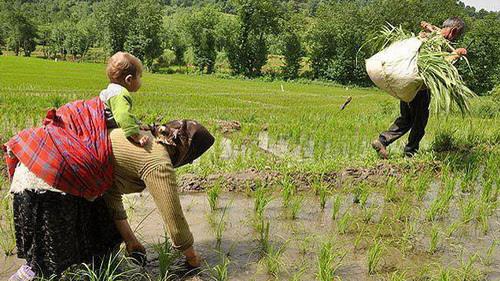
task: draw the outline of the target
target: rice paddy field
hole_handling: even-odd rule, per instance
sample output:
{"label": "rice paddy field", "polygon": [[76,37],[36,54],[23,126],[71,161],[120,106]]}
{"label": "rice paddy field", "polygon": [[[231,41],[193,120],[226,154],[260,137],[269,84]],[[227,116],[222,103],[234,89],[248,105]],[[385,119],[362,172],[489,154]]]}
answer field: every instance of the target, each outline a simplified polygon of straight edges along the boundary
{"label": "rice paddy field", "polygon": [[[217,139],[215,145],[194,164],[177,170],[183,208],[195,238],[195,246],[205,259],[202,269],[188,274],[178,265],[183,261],[170,247],[154,204],[148,193],[127,196],[125,200],[130,221],[148,250],[148,264],[143,268],[137,267],[119,254],[107,261],[114,271],[99,270],[99,265],[83,267],[88,276],[94,274],[102,279],[78,276],[79,280],[395,280],[500,280],[500,227],[498,206],[500,170],[500,100],[494,96],[474,98],[470,115],[432,115],[419,153],[412,159],[403,157],[406,136],[390,146],[390,160],[379,160],[369,143],[391,124],[399,114],[399,101],[375,89],[362,89],[317,82],[271,82],[202,75],[144,73],[142,90],[134,94],[134,111],[146,124],[162,116],[164,121],[175,119],[194,119],[207,126]],[[40,125],[47,109],[78,99],[87,99],[98,95],[107,85],[103,64],[60,62],[0,55],[0,141],[4,143],[17,132],[25,128]],[[16,256],[8,178],[2,161],[0,181],[0,279],[5,280],[23,263]],[[341,111],[341,106],[350,96],[353,100]]]}

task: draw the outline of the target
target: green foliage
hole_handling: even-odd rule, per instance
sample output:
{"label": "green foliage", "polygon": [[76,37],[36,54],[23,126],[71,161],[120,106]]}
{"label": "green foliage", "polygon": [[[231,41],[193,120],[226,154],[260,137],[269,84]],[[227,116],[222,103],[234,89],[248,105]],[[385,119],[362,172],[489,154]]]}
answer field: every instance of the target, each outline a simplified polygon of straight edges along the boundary
{"label": "green foliage", "polygon": [[36,46],[37,33],[37,29],[35,25],[22,10],[11,7],[2,6],[8,4],[2,3],[0,19],[2,22],[0,27],[3,29],[2,36],[8,49],[13,50],[17,57],[22,50],[25,56],[30,56],[32,51],[34,51]]}
{"label": "green foliage", "polygon": [[129,19],[130,23],[126,39],[123,46],[124,50],[131,53],[143,61],[147,68],[151,69],[154,59],[158,58],[163,52],[161,41],[162,27],[162,8],[160,0],[143,0],[134,5],[131,6],[131,14],[132,18]]}
{"label": "green foliage", "polygon": [[194,50],[194,63],[202,73],[205,69],[208,74],[215,72],[215,64],[217,55],[216,50],[216,26],[218,25],[220,16],[218,11],[212,6],[208,6],[203,8],[189,17],[186,23],[186,28],[191,40],[191,45]]}
{"label": "green foliage", "polygon": [[267,35],[277,30],[278,24],[278,19],[282,13],[281,8],[281,2],[276,0],[237,0],[237,13],[239,20],[239,25],[236,35],[232,38],[227,47],[228,57],[232,71],[236,74],[242,74],[248,77],[255,77],[261,75],[262,67],[266,64],[268,53]]}
{"label": "green foliage", "polygon": [[356,83],[366,83],[366,74],[362,63],[356,64],[356,54],[363,41],[362,31],[365,29],[361,22],[363,18],[362,11],[357,3],[345,2],[333,2],[330,4],[320,6],[317,16],[308,33],[309,56],[314,77],[316,78],[332,80],[345,84]]}
{"label": "green foliage", "polygon": [[335,280],[336,273],[342,264],[342,262],[347,253],[334,248],[333,242],[324,242],[321,247],[318,257],[317,265],[318,269],[316,274],[317,280],[324,281],[328,281]]}
{"label": "green foliage", "polygon": [[369,274],[374,274],[379,263],[380,263],[384,249],[383,243],[381,240],[377,240],[369,249],[367,255],[368,266],[368,270]]}
{"label": "green foliage", "polygon": [[478,93],[485,93],[492,89],[496,85],[500,82],[500,67],[498,63],[500,60],[500,39],[498,35],[500,32],[500,22],[498,15],[490,14],[489,15],[471,22],[460,45],[466,46],[467,44],[471,44],[468,51],[468,58],[470,62],[471,71],[468,70],[466,64],[462,63],[460,69],[465,81],[472,89]]}

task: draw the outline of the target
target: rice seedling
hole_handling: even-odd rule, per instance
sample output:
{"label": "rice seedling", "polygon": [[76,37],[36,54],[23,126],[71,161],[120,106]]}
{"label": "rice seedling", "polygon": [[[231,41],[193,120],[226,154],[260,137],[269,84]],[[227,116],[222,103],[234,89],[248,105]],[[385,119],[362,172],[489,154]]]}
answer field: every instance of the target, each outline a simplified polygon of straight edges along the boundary
{"label": "rice seedling", "polygon": [[436,251],[438,247],[439,239],[440,238],[439,235],[440,234],[439,229],[437,225],[434,225],[431,229],[429,243],[430,243],[429,246],[428,252],[432,254],[434,254]]}
{"label": "rice seedling", "polygon": [[457,276],[459,276],[460,280],[475,281],[479,281],[484,280],[484,275],[481,271],[481,270],[475,267],[474,265],[479,256],[476,253],[468,258],[464,260],[465,259],[462,259],[460,265],[457,269]]}
{"label": "rice seedling", "polygon": [[351,222],[352,217],[350,213],[349,212],[345,212],[342,216],[337,222],[337,230],[339,234],[343,234],[347,233],[349,227]]}
{"label": "rice seedling", "polygon": [[272,197],[268,191],[265,187],[261,185],[254,192],[254,208],[255,214],[257,218],[261,218],[263,217],[266,206],[272,201]]}
{"label": "rice seedling", "polygon": [[175,260],[179,258],[180,256],[179,252],[175,251],[167,235],[165,234],[163,242],[153,245],[154,251],[158,254],[159,268],[159,275],[160,281],[168,280],[174,276],[173,272],[178,269],[175,265]]}
{"label": "rice seedling", "polygon": [[225,281],[229,280],[228,272],[228,268],[231,262],[227,255],[223,253],[220,254],[221,258],[221,261],[216,265],[212,267],[209,267],[210,279],[210,280],[217,281]]}
{"label": "rice seedling", "polygon": [[381,240],[377,240],[370,248],[368,251],[367,255],[368,269],[369,274],[373,274],[376,272],[376,268],[380,262],[381,260],[384,249],[383,243]]}
{"label": "rice seedling", "polygon": [[338,269],[342,266],[342,263],[347,253],[344,251],[338,251],[334,246],[332,242],[328,241],[323,243],[319,252],[317,260],[317,271],[316,276],[317,280],[324,281],[328,281],[335,280],[336,273]]}
{"label": "rice seedling", "polygon": [[225,206],[223,210],[218,221],[214,231],[215,232],[216,242],[216,247],[219,248],[220,248],[221,243],[223,234],[226,228],[226,224],[225,220],[226,212],[228,208],[228,206]]}
{"label": "rice seedling", "polygon": [[360,232],[357,234],[353,244],[354,245],[354,249],[357,249],[363,239],[366,232],[367,225],[363,225]]}
{"label": "rice seedling", "polygon": [[265,252],[263,257],[260,262],[266,267],[267,273],[275,278],[279,278],[278,277],[284,265],[282,258],[284,252],[286,248],[286,244],[283,244],[280,246],[269,244]]}
{"label": "rice seedling", "polygon": [[474,213],[478,202],[476,199],[472,198],[469,200],[463,200],[460,202],[460,206],[461,216],[462,223],[466,224],[470,222],[474,217]]}
{"label": "rice seedling", "polygon": [[301,196],[294,196],[291,201],[287,209],[287,216],[288,218],[293,220],[297,219],[297,217],[302,207],[302,203],[303,199]]}
{"label": "rice seedling", "polygon": [[361,204],[359,205],[364,208],[366,205],[370,192],[368,186],[367,187],[365,183],[360,183],[359,185],[355,187],[353,191],[354,195],[353,201],[357,204],[357,203]]}
{"label": "rice seedling", "polygon": [[207,190],[206,195],[207,193],[207,198],[209,203],[210,209],[213,211],[217,209],[217,204],[221,190],[221,186],[217,181],[214,185],[214,186]]}
{"label": "rice seedling", "polygon": [[321,210],[324,210],[326,205],[326,203],[330,194],[329,190],[328,189],[325,185],[320,185],[318,193],[320,201],[320,206]]}
{"label": "rice seedling", "polygon": [[413,185],[412,185],[417,199],[420,201],[423,199],[427,192],[430,184],[431,178],[429,175],[424,175],[420,177],[419,177]]}
{"label": "rice seedling", "polygon": [[296,187],[292,180],[289,176],[285,176],[281,182],[282,189],[281,193],[282,199],[282,203],[284,208],[288,208],[291,199],[296,193]]}
{"label": "rice seedling", "polygon": [[386,202],[395,202],[397,199],[397,192],[395,180],[391,178],[387,181],[384,199]]}
{"label": "rice seedling", "polygon": [[499,240],[495,239],[491,242],[491,244],[486,251],[485,256],[482,258],[481,259],[483,265],[488,266],[492,264],[494,260],[493,255],[497,246],[499,242]]}
{"label": "rice seedling", "polygon": [[389,277],[388,281],[404,281],[409,280],[406,278],[408,278],[405,272],[394,271]]}
{"label": "rice seedling", "polygon": [[341,195],[339,193],[332,198],[332,218],[334,221],[337,217],[340,210],[341,205],[342,201],[343,200]]}
{"label": "rice seedling", "polygon": [[404,226],[400,242],[401,242],[402,248],[403,253],[407,253],[414,249],[414,239],[416,234],[417,228],[417,223],[414,221],[406,220],[404,224]]}
{"label": "rice seedling", "polygon": [[299,253],[304,256],[305,255],[312,249],[314,244],[315,238],[314,236],[308,236],[303,239],[300,240],[299,245]]}
{"label": "rice seedling", "polygon": [[399,221],[404,221],[409,215],[411,211],[411,207],[410,203],[408,199],[404,199],[398,206],[395,213],[395,218]]}
{"label": "rice seedling", "polygon": [[477,210],[476,220],[477,220],[481,228],[483,234],[486,234],[489,230],[489,224],[488,219],[491,213],[490,205],[487,203],[480,203]]}
{"label": "rice seedling", "polygon": [[270,236],[269,237],[270,222],[265,220],[262,217],[256,224],[257,231],[259,235],[259,239],[258,239],[260,246],[261,253],[265,253],[268,249],[270,244],[269,242]]}
{"label": "rice seedling", "polygon": [[445,183],[445,190],[438,195],[432,203],[427,213],[427,218],[429,221],[433,221],[447,212],[450,202],[453,197],[455,186],[455,181],[452,179],[448,179]]}
{"label": "rice seedling", "polygon": [[372,219],[375,213],[375,209],[373,208],[363,208],[362,213],[362,221],[365,223],[369,223]]}
{"label": "rice seedling", "polygon": [[445,234],[445,237],[450,238],[462,225],[462,221],[456,221],[452,223],[446,228]]}
{"label": "rice seedling", "polygon": [[128,258],[124,257],[120,252],[108,255],[107,257],[103,257],[101,261],[95,261],[89,264],[83,264],[81,268],[77,269],[76,272],[70,274],[72,278],[77,280],[96,281],[102,281],[104,280],[109,281],[132,280],[135,278],[139,279],[145,277],[143,273],[137,271],[131,268],[127,268]]}

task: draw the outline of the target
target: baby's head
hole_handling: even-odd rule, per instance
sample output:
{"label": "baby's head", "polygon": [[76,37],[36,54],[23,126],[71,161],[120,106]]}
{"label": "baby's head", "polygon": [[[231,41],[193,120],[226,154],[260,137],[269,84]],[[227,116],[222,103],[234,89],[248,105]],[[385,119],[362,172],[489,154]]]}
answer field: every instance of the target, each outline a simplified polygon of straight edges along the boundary
{"label": "baby's head", "polygon": [[448,19],[443,23],[441,32],[443,36],[447,39],[451,41],[453,41],[456,39],[465,32],[465,23],[461,18],[457,17],[452,17]]}
{"label": "baby's head", "polygon": [[136,92],[141,86],[141,80],[143,68],[142,64],[140,60],[134,56],[128,53],[124,52],[118,52],[108,59],[108,64],[106,70],[107,75],[111,83],[115,83],[121,85],[131,92]]}

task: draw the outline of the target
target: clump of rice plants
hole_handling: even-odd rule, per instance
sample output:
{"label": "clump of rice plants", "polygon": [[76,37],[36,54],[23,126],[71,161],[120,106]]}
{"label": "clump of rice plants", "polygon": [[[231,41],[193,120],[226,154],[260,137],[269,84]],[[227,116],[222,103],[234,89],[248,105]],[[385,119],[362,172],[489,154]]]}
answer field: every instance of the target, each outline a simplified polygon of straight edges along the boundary
{"label": "clump of rice plants", "polygon": [[477,199],[472,198],[469,200],[465,200],[461,201],[460,205],[461,217],[462,223],[466,224],[473,220],[476,207],[478,203]]}
{"label": "clump of rice plants", "polygon": [[260,185],[254,192],[254,208],[255,214],[257,218],[262,218],[266,207],[272,200],[271,194],[268,191],[264,186]]}
{"label": "clump of rice plants", "polygon": [[417,223],[414,221],[406,220],[404,223],[403,230],[400,241],[402,250],[405,253],[407,253],[414,249],[414,240],[417,230]]}
{"label": "clump of rice plants", "polygon": [[93,262],[90,264],[83,264],[81,268],[77,269],[75,273],[70,273],[73,279],[79,280],[94,281],[100,281],[104,280],[109,281],[134,280],[134,278],[140,279],[145,277],[143,273],[137,271],[131,268],[127,269],[127,264],[128,258],[124,257],[120,252],[108,255],[98,262]]}
{"label": "clump of rice plants", "polygon": [[429,242],[430,240],[428,252],[432,254],[436,252],[438,246],[439,240],[439,229],[437,225],[434,225],[431,229]]}
{"label": "clump of rice plants", "polygon": [[207,197],[209,204],[211,210],[213,211],[217,209],[217,204],[221,190],[221,185],[217,182],[216,182],[213,187],[210,188],[206,193],[207,193]]}
{"label": "clump of rice plants", "polygon": [[376,272],[376,268],[380,262],[381,260],[384,249],[383,243],[381,240],[377,240],[370,248],[368,251],[367,255],[368,269],[369,274],[373,274]]}
{"label": "clump of rice plants", "polygon": [[260,246],[261,253],[265,253],[269,247],[270,243],[270,234],[269,236],[270,223],[269,221],[262,218],[255,222],[255,226],[256,230],[258,233],[259,237],[258,239]]}
{"label": "clump of rice plants", "polygon": [[167,280],[173,276],[173,272],[178,269],[175,265],[175,260],[180,256],[179,252],[175,251],[167,235],[165,234],[163,242],[153,245],[154,251],[158,254],[159,268],[159,274],[160,280]]}
{"label": "clump of rice plants", "polygon": [[485,277],[481,270],[475,267],[474,265],[479,256],[475,254],[470,256],[470,257],[466,259],[462,259],[461,262],[460,266],[456,269],[457,272],[456,277],[459,277],[461,281],[462,280],[473,281],[477,281],[484,280]]}
{"label": "clump of rice plants", "polygon": [[339,251],[335,249],[332,242],[328,241],[323,243],[320,250],[317,261],[317,265],[318,269],[316,274],[317,280],[324,281],[329,281],[334,280],[337,270],[342,266],[342,262],[347,253],[344,251]]}
{"label": "clump of rice plants", "polygon": [[342,216],[337,222],[337,230],[339,234],[343,234],[347,233],[349,227],[351,222],[352,217],[350,213],[349,212],[345,212]]}
{"label": "clump of rice plants", "polygon": [[331,210],[332,219],[334,220],[337,218],[338,214],[340,211],[341,204],[342,202],[342,198],[340,194],[338,194],[332,198],[332,212]]}
{"label": "clump of rice plants", "polygon": [[462,221],[456,221],[452,223],[446,228],[444,235],[445,233],[445,237],[450,238],[462,225]]}
{"label": "clump of rice plants", "polygon": [[288,218],[292,219],[293,220],[297,219],[297,217],[302,207],[302,203],[303,199],[301,196],[294,196],[289,205],[287,209]]}
{"label": "clump of rice plants", "polygon": [[444,191],[440,193],[432,203],[427,213],[427,218],[429,221],[433,221],[447,212],[454,192],[456,183],[454,179],[449,178],[444,181],[445,188]]}
{"label": "clump of rice plants", "polygon": [[484,265],[488,266],[492,264],[494,260],[493,258],[493,254],[499,242],[499,240],[495,239],[491,242],[491,244],[486,251],[485,255],[481,260],[483,264]]}
{"label": "clump of rice plants", "polygon": [[223,253],[220,254],[221,258],[221,262],[216,265],[212,267],[209,267],[210,279],[210,280],[217,281],[225,281],[229,280],[228,275],[228,268],[231,262],[227,255]]}
{"label": "clump of rice plants", "polygon": [[288,208],[291,199],[296,193],[296,187],[292,180],[289,176],[285,176],[281,182],[282,189],[281,193],[282,199],[282,203],[284,208]]}
{"label": "clump of rice plants", "polygon": [[361,207],[365,207],[369,196],[370,194],[370,192],[368,188],[365,183],[360,183],[359,185],[354,188],[353,193],[354,196],[353,201],[355,204],[359,203]]}
{"label": "clump of rice plants", "polygon": [[326,186],[325,185],[321,185],[319,188],[318,193],[320,201],[320,206],[321,210],[324,210],[326,205],[326,203],[330,194],[330,192]]}
{"label": "clump of rice plants", "polygon": [[226,224],[225,220],[226,212],[228,208],[228,206],[225,206],[223,210],[217,223],[215,227],[214,231],[216,238],[216,247],[219,248],[220,248],[221,243],[223,234],[226,228]]}
{"label": "clump of rice plants", "polygon": [[409,214],[411,210],[411,206],[409,201],[406,197],[399,205],[396,210],[395,215],[395,216],[398,221],[403,221],[408,218]]}
{"label": "clump of rice plants", "polygon": [[260,262],[264,265],[268,273],[269,274],[275,278],[278,278],[280,272],[281,272],[284,265],[282,258],[284,252],[286,248],[286,245],[284,244],[280,246],[269,244],[265,252],[263,257]]}
{"label": "clump of rice plants", "polygon": [[429,188],[432,179],[430,175],[426,174],[419,176],[413,184],[413,190],[416,197],[420,202],[423,199],[427,192]]}
{"label": "clump of rice plants", "polygon": [[388,180],[386,184],[386,189],[384,199],[387,202],[395,202],[397,199],[397,192],[395,180],[391,178],[391,179]]}

